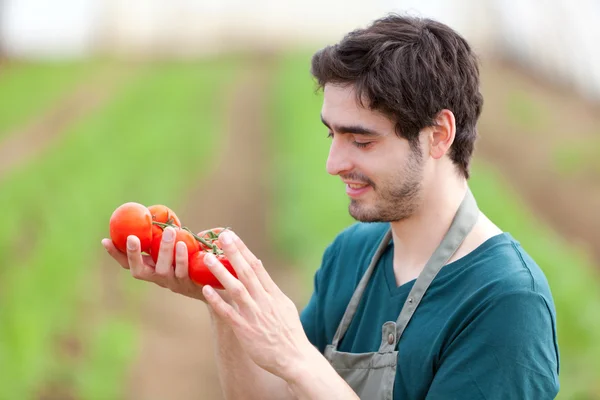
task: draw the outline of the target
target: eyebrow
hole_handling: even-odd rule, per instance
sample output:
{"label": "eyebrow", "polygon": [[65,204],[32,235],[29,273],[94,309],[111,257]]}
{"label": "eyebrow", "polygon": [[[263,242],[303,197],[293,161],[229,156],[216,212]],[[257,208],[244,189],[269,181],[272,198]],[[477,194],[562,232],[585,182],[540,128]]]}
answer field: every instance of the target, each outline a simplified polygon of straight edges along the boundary
{"label": "eyebrow", "polygon": [[365,127],[360,125],[337,125],[332,128],[330,124],[324,119],[321,114],[321,120],[324,125],[328,128],[336,131],[341,134],[357,134],[369,136],[382,136],[382,134],[374,130]]}

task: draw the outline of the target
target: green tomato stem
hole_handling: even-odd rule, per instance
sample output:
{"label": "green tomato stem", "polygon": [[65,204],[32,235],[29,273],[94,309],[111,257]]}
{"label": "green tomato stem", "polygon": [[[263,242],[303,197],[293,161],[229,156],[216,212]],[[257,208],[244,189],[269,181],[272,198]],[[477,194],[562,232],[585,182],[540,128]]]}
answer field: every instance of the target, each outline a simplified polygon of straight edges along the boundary
{"label": "green tomato stem", "polygon": [[198,241],[208,247],[214,248],[213,247],[215,246],[213,244],[208,242],[194,233],[188,228],[186,227],[181,228],[187,231]]}
{"label": "green tomato stem", "polygon": [[[223,251],[214,244],[205,240],[197,235],[188,228],[183,226],[181,229],[188,231],[195,239],[210,249],[213,254],[218,255],[222,255]],[[171,223],[164,223],[153,221],[152,223],[155,225],[160,226],[163,230],[167,227],[171,227],[179,229],[179,227]],[[209,231],[210,236],[214,235],[213,240],[218,238],[218,235],[215,235],[213,231]],[[168,220],[171,221],[173,220]]]}

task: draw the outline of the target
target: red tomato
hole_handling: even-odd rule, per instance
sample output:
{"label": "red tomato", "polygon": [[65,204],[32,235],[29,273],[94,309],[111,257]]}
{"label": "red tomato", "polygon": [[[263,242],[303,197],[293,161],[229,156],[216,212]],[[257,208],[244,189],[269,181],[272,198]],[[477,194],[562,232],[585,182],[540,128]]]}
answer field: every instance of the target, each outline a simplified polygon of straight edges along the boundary
{"label": "red tomato", "polygon": [[[186,244],[188,255],[188,263],[194,254],[200,251],[200,247],[199,242],[195,239],[191,233],[183,229],[177,229],[176,231],[175,244],[182,240]],[[153,236],[151,245],[150,250],[150,254],[154,262],[156,263],[158,258],[162,237],[163,232],[161,231],[158,235]],[[176,250],[176,246],[174,246],[173,251],[173,260],[172,265],[175,266],[176,262],[175,258]]]}
{"label": "red tomato", "polygon": [[109,226],[110,236],[116,248],[121,252],[126,253],[126,244],[128,235],[134,235],[139,238],[141,245],[141,251],[147,252],[150,247],[152,239],[152,217],[148,208],[141,204],[133,202],[129,202],[123,204],[116,209],[111,216]]}
{"label": "red tomato", "polygon": [[[181,223],[175,212],[166,206],[161,204],[157,204],[148,207],[149,210],[152,216],[152,220],[156,222],[166,223],[170,223],[175,225],[181,229]],[[157,225],[153,225],[153,235],[156,235],[162,232],[163,228]]]}
{"label": "red tomato", "polygon": [[[193,256],[190,260],[188,274],[191,280],[200,285],[209,285],[216,289],[224,289],[223,285],[220,282],[210,271],[204,262],[204,258],[207,253],[206,251],[201,251],[193,255]],[[237,278],[237,275],[230,262],[223,254],[217,255],[217,259],[221,262],[232,275]]]}

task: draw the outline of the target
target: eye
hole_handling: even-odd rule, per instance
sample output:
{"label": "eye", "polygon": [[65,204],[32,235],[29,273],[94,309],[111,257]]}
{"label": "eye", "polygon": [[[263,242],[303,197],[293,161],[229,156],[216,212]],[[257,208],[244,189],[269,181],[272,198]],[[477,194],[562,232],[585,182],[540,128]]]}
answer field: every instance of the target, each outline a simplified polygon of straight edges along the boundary
{"label": "eye", "polygon": [[328,132],[327,138],[333,138],[333,132],[329,131],[331,132]]}
{"label": "eye", "polygon": [[356,147],[361,148],[365,148],[373,142],[358,142],[354,141],[353,143]]}

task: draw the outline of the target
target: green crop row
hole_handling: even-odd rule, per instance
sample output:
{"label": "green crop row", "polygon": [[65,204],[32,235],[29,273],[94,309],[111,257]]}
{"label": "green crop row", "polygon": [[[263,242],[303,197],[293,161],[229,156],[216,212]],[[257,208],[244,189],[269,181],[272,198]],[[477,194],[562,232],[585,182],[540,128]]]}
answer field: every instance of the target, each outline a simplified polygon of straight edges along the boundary
{"label": "green crop row", "polygon": [[86,79],[93,81],[95,74],[103,64],[96,62],[63,62],[23,63],[13,62],[0,66],[0,139],[14,129],[24,126],[30,119],[48,110],[55,102],[60,101],[74,88]]}
{"label": "green crop row", "polygon": [[[122,398],[127,368],[136,351],[135,319],[130,308],[94,315],[95,311],[103,308],[100,260],[107,258],[99,241],[108,235],[108,221],[113,210],[124,202],[135,201],[148,205],[161,202],[175,208],[181,205],[182,195],[204,175],[199,163],[212,157],[211,149],[218,141],[222,89],[236,69],[230,60],[181,64],[169,63],[140,66],[104,107],[71,127],[37,159],[6,177],[1,184],[0,209],[5,211],[4,229],[0,230],[0,359],[0,398],[21,399],[35,397],[36,392],[69,386],[81,399]],[[71,336],[78,338],[82,354],[71,358],[62,356],[58,342]],[[125,295],[130,294],[133,280],[125,278],[117,284]]]}

